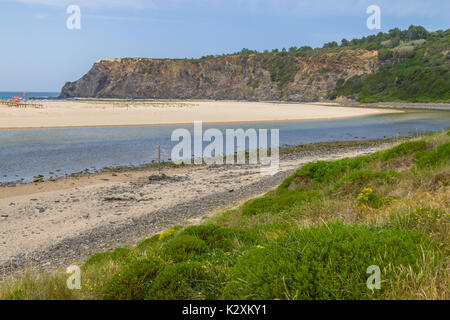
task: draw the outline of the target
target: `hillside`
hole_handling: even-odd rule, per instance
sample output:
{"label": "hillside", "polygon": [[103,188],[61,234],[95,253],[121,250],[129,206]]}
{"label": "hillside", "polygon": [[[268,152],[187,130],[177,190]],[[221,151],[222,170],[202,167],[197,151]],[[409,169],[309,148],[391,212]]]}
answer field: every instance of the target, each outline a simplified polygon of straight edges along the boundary
{"label": "hillside", "polygon": [[[0,298],[15,299],[293,299],[449,299],[449,197],[450,131],[445,131],[413,139],[387,150],[363,156],[332,161],[312,162],[300,168],[276,189],[259,198],[250,200],[238,208],[226,211],[197,226],[178,226],[140,242],[136,247],[120,248],[91,256],[82,267],[82,289],[71,291],[66,287],[67,276],[64,271],[50,274],[27,273],[4,281],[0,287]],[[366,286],[369,266],[379,266],[381,273],[381,289],[370,289]]]}
{"label": "hillside", "polygon": [[393,30],[388,34],[380,34],[372,40],[371,47],[377,47],[379,54],[379,69],[377,73],[357,75],[348,79],[340,79],[335,89],[329,97],[333,99],[339,96],[346,96],[364,102],[399,101],[422,102],[450,101],[450,57],[448,53],[450,48],[450,31],[428,33],[424,28],[416,27],[405,31]]}
{"label": "hillside", "polygon": [[288,49],[259,52],[246,49],[234,54],[218,56],[208,56],[197,59],[154,59],[138,58],[104,59],[95,63],[89,72],[77,81],[66,83],[61,92],[61,98],[80,97],[103,98],[158,98],[203,99],[320,101],[345,97],[365,102],[384,101],[448,101],[450,89],[449,62],[448,54],[450,34],[449,30],[445,31],[428,32],[422,27],[411,26],[408,30],[401,31],[397,29],[360,39],[342,40],[340,46],[335,42],[325,44],[323,48],[293,47]]}

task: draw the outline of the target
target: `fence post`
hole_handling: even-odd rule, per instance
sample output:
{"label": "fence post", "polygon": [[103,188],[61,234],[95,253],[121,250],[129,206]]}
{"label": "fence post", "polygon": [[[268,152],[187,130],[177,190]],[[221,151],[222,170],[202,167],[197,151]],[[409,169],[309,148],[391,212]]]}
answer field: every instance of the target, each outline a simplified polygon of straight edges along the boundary
{"label": "fence post", "polygon": [[158,167],[159,175],[161,175],[161,150],[160,145],[158,145]]}

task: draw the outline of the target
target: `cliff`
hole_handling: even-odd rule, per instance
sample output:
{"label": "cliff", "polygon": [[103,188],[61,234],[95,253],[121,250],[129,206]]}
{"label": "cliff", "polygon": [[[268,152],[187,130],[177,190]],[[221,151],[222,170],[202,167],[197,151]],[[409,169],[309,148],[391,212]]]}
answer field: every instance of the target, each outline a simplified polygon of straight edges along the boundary
{"label": "cliff", "polygon": [[358,75],[375,73],[379,68],[378,51],[361,49],[353,50],[332,50],[318,49],[295,55],[285,52],[231,55],[198,59],[149,59],[139,58],[105,59],[96,62],[88,73],[77,81],[66,83],[61,92],[61,98],[78,97],[105,98],[170,98],[252,100],[280,100],[317,101],[326,99],[340,78],[345,80]]}

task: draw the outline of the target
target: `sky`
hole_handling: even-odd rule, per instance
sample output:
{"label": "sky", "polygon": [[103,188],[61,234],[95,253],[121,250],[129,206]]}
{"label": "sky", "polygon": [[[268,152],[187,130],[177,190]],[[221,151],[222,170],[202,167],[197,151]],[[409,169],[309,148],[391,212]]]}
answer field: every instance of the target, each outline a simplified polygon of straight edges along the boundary
{"label": "sky", "polygon": [[[398,27],[405,30],[410,24],[422,25],[430,31],[449,28],[450,14],[450,1],[444,0],[246,0],[0,0],[0,91],[60,91],[65,82],[77,80],[89,70],[95,61],[104,58],[139,57],[158,58],[195,58],[211,54],[231,53],[246,48],[262,51],[266,49],[297,47],[305,45],[320,47],[326,42],[357,38]],[[365,23],[370,15],[366,11],[369,5],[379,5],[381,14],[381,30],[369,30]],[[78,5],[81,13],[81,29],[67,29],[67,21],[71,14],[66,12],[69,5]]]}

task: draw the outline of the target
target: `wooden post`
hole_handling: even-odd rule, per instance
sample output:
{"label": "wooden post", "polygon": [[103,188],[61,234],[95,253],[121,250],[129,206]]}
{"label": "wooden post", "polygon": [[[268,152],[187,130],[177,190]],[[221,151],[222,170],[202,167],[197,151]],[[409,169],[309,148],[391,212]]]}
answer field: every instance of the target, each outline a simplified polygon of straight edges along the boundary
{"label": "wooden post", "polygon": [[161,173],[161,164],[160,162],[161,158],[160,160],[161,156],[161,149],[159,144],[158,147],[158,166],[159,176]]}

